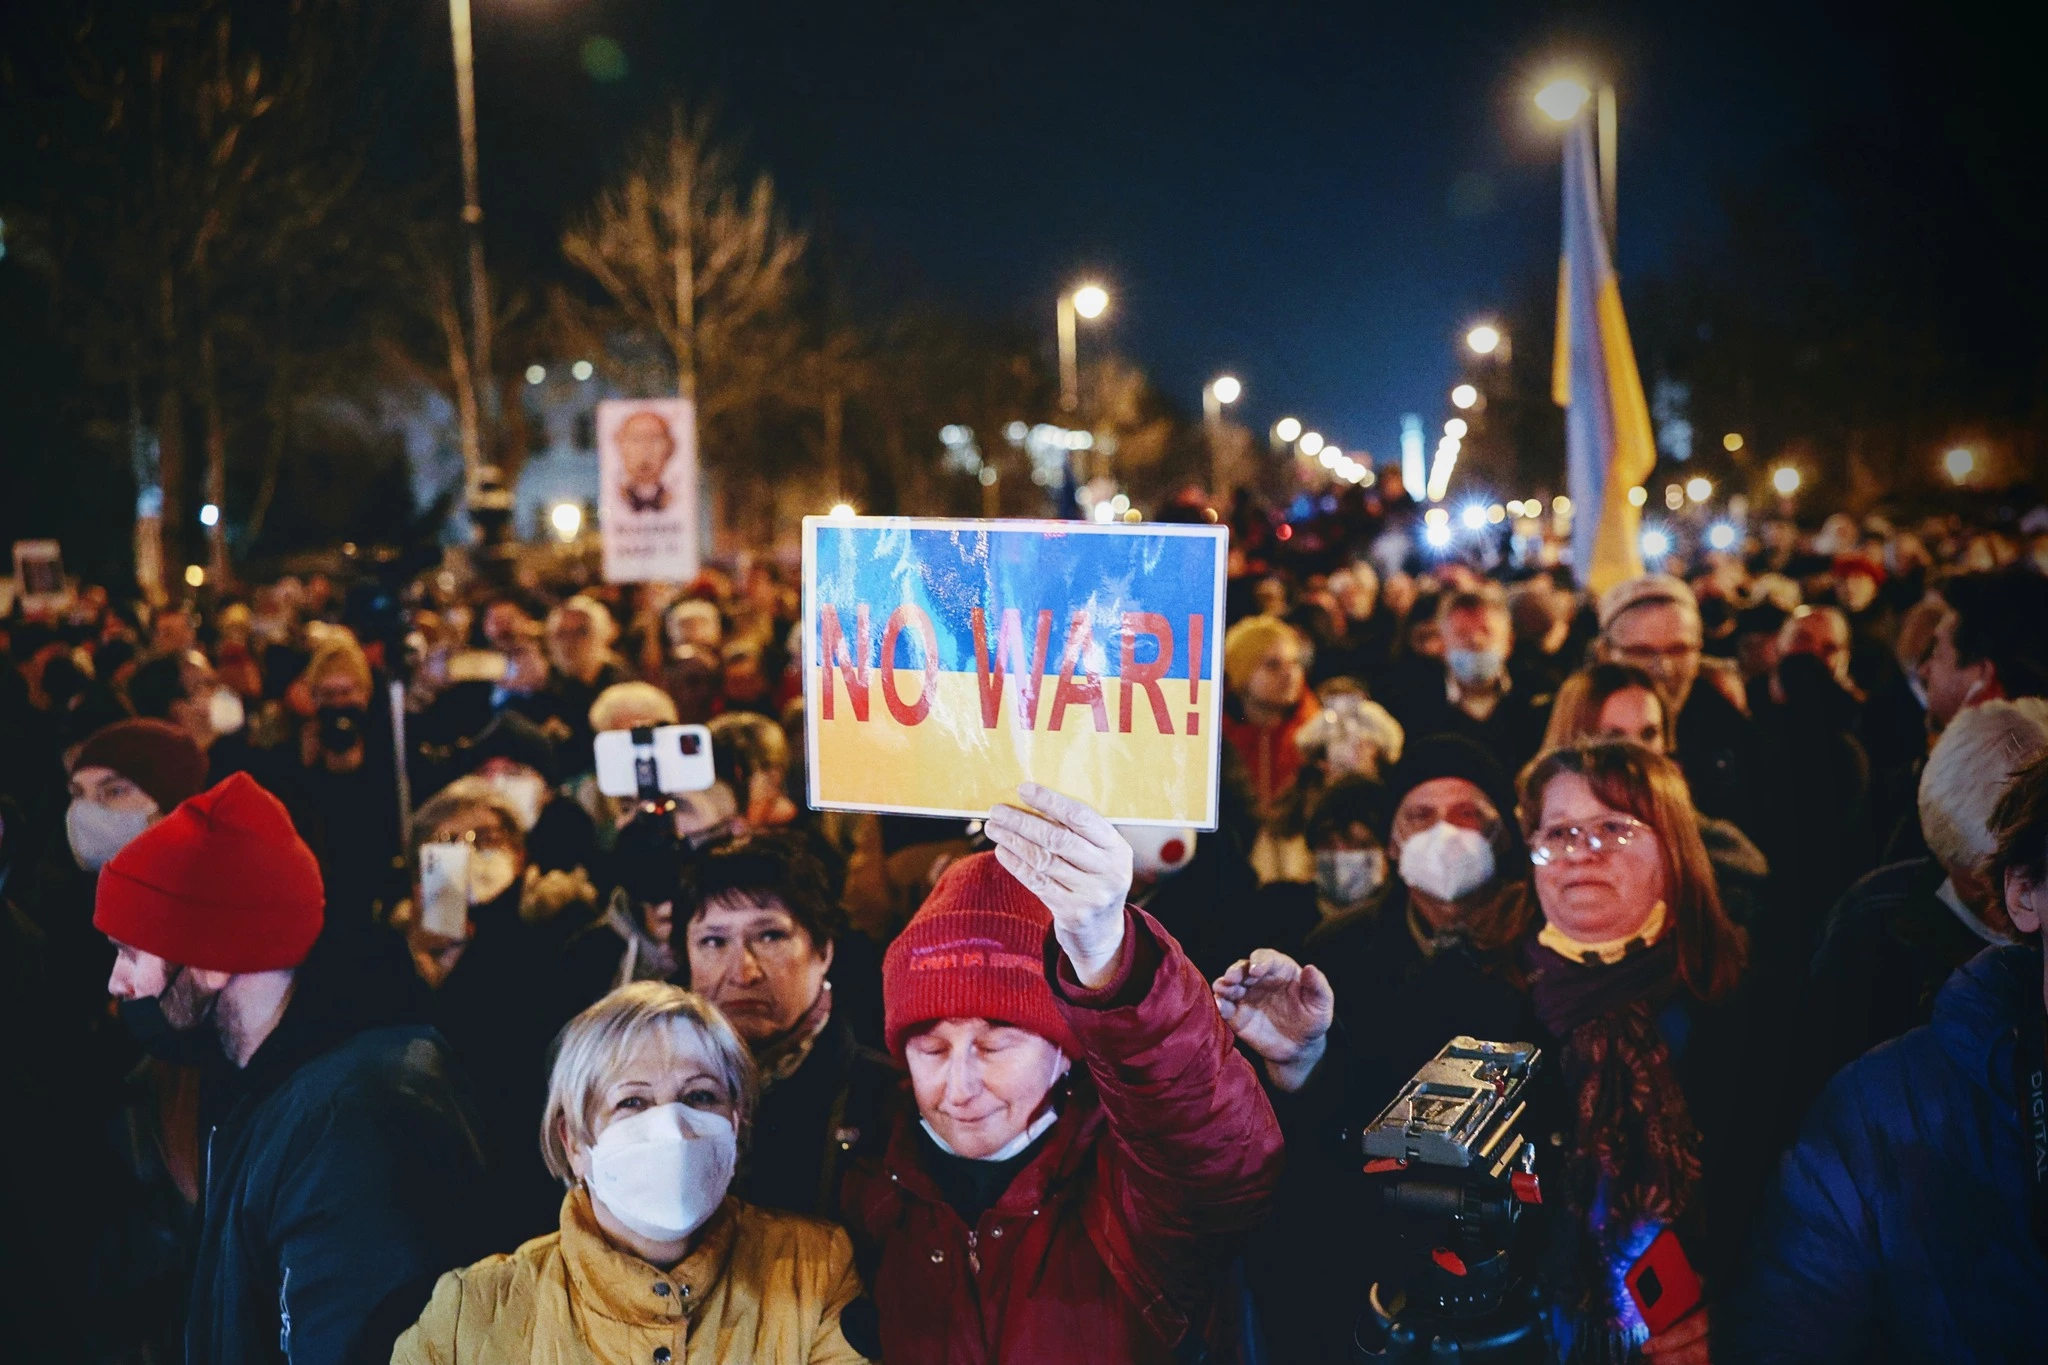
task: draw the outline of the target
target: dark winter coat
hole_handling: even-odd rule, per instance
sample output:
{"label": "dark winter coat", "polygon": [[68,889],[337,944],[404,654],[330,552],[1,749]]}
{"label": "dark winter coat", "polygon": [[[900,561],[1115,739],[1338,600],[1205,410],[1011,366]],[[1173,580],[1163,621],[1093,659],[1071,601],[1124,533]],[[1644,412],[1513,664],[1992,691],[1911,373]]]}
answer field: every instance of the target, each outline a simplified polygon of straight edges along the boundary
{"label": "dark winter coat", "polygon": [[745,1165],[731,1191],[749,1204],[835,1220],[838,1215],[840,1178],[853,1160],[879,1151],[887,1140],[894,1098],[903,1076],[886,1055],[861,1045],[840,1015],[836,998],[833,1013],[800,1066],[791,1075],[765,1086],[753,1114]]}
{"label": "dark winter coat", "polygon": [[438,1275],[483,1251],[474,1238],[481,1159],[473,1117],[454,1075],[448,1047],[431,1028],[401,1024],[336,1036],[306,998],[295,998],[277,1029],[238,1076],[227,1114],[205,1134],[204,1216],[187,1331],[187,1365],[280,1361],[311,1365],[388,1359],[392,1344],[421,1311]]}
{"label": "dark winter coat", "polygon": [[915,1110],[900,1113],[885,1154],[847,1177],[844,1205],[880,1314],[883,1355],[892,1365],[985,1365],[1045,1361],[1074,1365],[1148,1365],[1176,1360],[1176,1346],[1196,1344],[1235,1238],[1262,1216],[1281,1169],[1281,1138],[1272,1108],[1216,1010],[1209,986],[1158,922],[1136,910],[1127,914],[1125,944],[1111,982],[1096,992],[1079,987],[1049,934],[1046,970],[1059,1008],[1082,1047],[1073,1088],[1035,1155],[971,1229],[948,1201],[922,1158]]}
{"label": "dark winter coat", "polygon": [[1747,1281],[1715,1318],[1715,1359],[1774,1363],[2038,1362],[2048,1350],[2048,1256],[2029,1232],[2028,1138],[2022,1126],[2013,1054],[2015,1025],[2024,1012],[2042,1011],[2042,963],[2036,948],[1986,949],[1953,977],[1937,999],[1932,1023],[1881,1047],[1841,1072],[1822,1094],[1797,1145],[1784,1159],[1760,1225]]}

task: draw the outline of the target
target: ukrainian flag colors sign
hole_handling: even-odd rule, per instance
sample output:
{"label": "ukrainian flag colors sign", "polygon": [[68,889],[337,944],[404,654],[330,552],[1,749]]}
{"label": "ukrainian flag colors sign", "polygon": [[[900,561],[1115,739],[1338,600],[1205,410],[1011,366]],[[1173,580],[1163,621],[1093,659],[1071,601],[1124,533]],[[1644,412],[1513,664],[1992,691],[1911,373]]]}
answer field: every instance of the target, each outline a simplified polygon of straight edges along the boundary
{"label": "ukrainian flag colors sign", "polygon": [[1115,822],[1216,828],[1226,531],[1221,527],[814,517],[804,521],[804,663],[810,805],[817,808],[978,817],[1028,779],[1083,800]]}

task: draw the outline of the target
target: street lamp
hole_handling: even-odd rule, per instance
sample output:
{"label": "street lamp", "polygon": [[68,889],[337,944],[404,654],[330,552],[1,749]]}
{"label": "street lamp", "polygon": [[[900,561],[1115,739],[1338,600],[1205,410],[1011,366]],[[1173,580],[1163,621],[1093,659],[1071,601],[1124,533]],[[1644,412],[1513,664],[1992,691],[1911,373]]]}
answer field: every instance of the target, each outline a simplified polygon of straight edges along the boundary
{"label": "street lamp", "polygon": [[1479,325],[1471,329],[1466,336],[1466,344],[1473,353],[1484,356],[1493,354],[1502,342],[1502,335],[1498,329],[1490,325]]}
{"label": "street lamp", "polygon": [[1462,418],[1453,417],[1446,422],[1444,428],[1444,435],[1462,440],[1469,432],[1469,424]]}
{"label": "street lamp", "polygon": [[1450,391],[1450,399],[1453,406],[1461,410],[1469,410],[1477,404],[1479,396],[1476,388],[1470,384],[1459,384]]}
{"label": "street lamp", "polygon": [[1318,432],[1310,431],[1300,435],[1298,447],[1302,454],[1313,457],[1319,454],[1325,446],[1324,438]]}
{"label": "street lamp", "polygon": [[1573,76],[1565,75],[1551,79],[1536,92],[1533,102],[1544,115],[1559,124],[1571,124],[1589,103],[1597,100],[1598,137],[1602,208],[1611,247],[1616,233],[1618,116],[1614,86],[1601,82],[1596,93],[1583,81]]}
{"label": "street lamp", "polygon": [[1713,483],[1704,476],[1695,476],[1685,483],[1685,492],[1687,497],[1693,504],[1704,503],[1713,493]]}
{"label": "street lamp", "polygon": [[1802,483],[1800,471],[1792,465],[1782,465],[1772,472],[1772,484],[1776,492],[1782,497],[1788,498],[1796,494]]}
{"label": "street lamp", "polygon": [[1957,447],[1946,452],[1943,461],[1944,470],[1954,484],[1960,485],[1968,482],[1977,469],[1976,455],[1969,447]]}
{"label": "street lamp", "polygon": [[1087,283],[1059,296],[1056,309],[1062,409],[1071,414],[1079,409],[1077,341],[1077,317],[1093,321],[1106,313],[1110,300],[1107,290],[1095,283]]}
{"label": "street lamp", "polygon": [[1223,407],[1239,400],[1243,391],[1241,382],[1232,375],[1225,374],[1219,376],[1203,387],[1204,420],[1210,455],[1210,484],[1213,488],[1223,485]]}
{"label": "street lamp", "polygon": [[1283,443],[1292,443],[1302,436],[1303,428],[1299,420],[1292,417],[1284,417],[1274,426],[1274,436]]}
{"label": "street lamp", "polygon": [[1228,405],[1235,402],[1241,396],[1242,388],[1241,382],[1233,376],[1225,374],[1211,382],[1210,390],[1219,404]]}
{"label": "street lamp", "polygon": [[466,243],[470,307],[472,379],[460,401],[461,435],[468,497],[473,502],[483,468],[483,460],[477,390],[490,382],[490,316],[487,279],[484,268],[473,67],[474,63],[470,0],[449,0],[461,151],[464,203],[461,215]]}

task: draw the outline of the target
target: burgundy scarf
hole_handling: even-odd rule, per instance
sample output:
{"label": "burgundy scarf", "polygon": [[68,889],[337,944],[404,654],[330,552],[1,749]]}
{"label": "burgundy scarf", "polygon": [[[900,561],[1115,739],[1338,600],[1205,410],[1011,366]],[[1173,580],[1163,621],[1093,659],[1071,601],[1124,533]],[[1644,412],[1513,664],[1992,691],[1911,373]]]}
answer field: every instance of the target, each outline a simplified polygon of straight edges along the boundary
{"label": "burgundy scarf", "polygon": [[1570,1207],[1584,1233],[1578,1267],[1583,1309],[1607,1315],[1611,1267],[1625,1254],[1623,1243],[1645,1224],[1672,1224],[1691,1209],[1701,1181],[1700,1139],[1655,1015],[1681,989],[1674,937],[1662,941],[1610,965],[1575,963],[1530,939],[1525,949],[1534,1009],[1548,1032],[1562,1043],[1561,1072],[1574,1105],[1575,1131],[1567,1190]]}

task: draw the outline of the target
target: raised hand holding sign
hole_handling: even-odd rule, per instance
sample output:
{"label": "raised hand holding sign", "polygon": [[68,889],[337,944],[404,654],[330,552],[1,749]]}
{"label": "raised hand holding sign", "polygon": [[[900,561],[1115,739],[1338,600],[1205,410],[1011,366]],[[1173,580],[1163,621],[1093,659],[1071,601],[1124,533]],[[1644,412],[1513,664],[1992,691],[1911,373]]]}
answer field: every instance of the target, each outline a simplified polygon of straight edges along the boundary
{"label": "raised hand holding sign", "polygon": [[1018,787],[1018,796],[1033,809],[1000,804],[991,809],[985,826],[1000,863],[1047,906],[1053,916],[1055,936],[1083,986],[1096,989],[1107,982],[1121,948],[1125,927],[1125,907],[1132,881],[1131,847],[1108,821],[1085,803],[1028,781]]}

